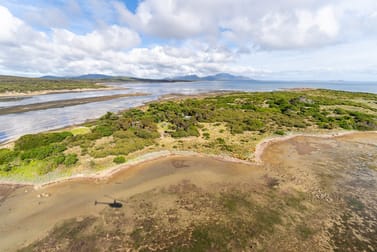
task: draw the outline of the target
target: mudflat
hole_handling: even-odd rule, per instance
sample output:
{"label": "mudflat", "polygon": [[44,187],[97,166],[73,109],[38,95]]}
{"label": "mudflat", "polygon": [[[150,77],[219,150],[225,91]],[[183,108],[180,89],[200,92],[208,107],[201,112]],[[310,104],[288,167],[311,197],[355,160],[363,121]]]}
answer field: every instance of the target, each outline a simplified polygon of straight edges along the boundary
{"label": "mudflat", "polygon": [[4,108],[0,108],[0,115],[8,114],[13,113],[19,113],[37,110],[49,109],[53,108],[57,108],[76,105],[89,103],[94,102],[106,101],[119,98],[135,96],[144,96],[147,94],[143,93],[136,93],[134,94],[121,94],[106,96],[91,97],[87,98],[73,99],[54,101],[33,104],[21,105],[10,107]]}
{"label": "mudflat", "polygon": [[[0,191],[2,199],[0,203],[0,251],[12,251],[23,248],[27,251],[66,251],[115,250],[140,249],[166,251],[174,249],[199,250],[216,249],[253,251],[258,250],[321,251],[350,249],[354,251],[373,251],[377,246],[377,200],[374,196],[377,188],[377,134],[364,132],[335,137],[313,137],[299,136],[281,141],[272,142],[262,151],[260,164],[235,163],[204,156],[183,156],[167,157],[143,163],[119,172],[106,180],[92,180],[86,179],[64,182],[36,190],[29,186],[17,187],[3,186]],[[105,204],[94,204],[95,200],[109,204],[115,200],[122,203],[122,208],[112,208]]]}

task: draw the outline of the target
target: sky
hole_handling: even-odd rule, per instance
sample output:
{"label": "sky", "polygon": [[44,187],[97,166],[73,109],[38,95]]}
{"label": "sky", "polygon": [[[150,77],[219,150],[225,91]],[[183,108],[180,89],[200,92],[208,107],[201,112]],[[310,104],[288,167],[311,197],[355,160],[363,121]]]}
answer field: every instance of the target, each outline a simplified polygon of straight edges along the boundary
{"label": "sky", "polygon": [[300,80],[344,80],[377,81],[377,0],[190,0],[64,0],[49,1],[35,0],[0,0],[0,74],[27,76],[58,75],[69,76],[93,73],[150,78],[163,78],[193,74],[202,76],[224,72],[259,79]]}

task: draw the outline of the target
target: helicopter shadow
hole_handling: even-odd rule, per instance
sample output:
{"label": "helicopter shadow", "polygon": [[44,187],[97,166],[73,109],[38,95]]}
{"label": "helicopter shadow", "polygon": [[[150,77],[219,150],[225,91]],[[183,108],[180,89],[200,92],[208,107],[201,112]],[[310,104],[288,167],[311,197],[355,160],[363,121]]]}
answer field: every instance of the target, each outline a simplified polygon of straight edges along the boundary
{"label": "helicopter shadow", "polygon": [[[94,205],[107,205],[112,208],[122,208],[123,206],[123,205],[120,200],[118,200],[114,199],[111,203],[111,200],[110,202],[104,201],[99,201],[95,200]],[[105,195],[105,197],[111,198],[110,197]]]}

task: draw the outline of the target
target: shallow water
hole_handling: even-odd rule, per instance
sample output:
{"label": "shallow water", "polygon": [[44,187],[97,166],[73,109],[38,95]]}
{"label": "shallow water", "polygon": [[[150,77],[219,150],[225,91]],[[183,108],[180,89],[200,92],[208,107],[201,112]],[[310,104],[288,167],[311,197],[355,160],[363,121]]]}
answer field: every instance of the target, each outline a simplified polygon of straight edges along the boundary
{"label": "shallow water", "polygon": [[78,92],[55,94],[39,95],[22,99],[14,100],[10,99],[6,100],[0,100],[0,107],[8,107],[61,100],[86,98],[90,97],[114,95],[115,94],[125,94],[141,92],[150,94],[150,95],[139,97],[128,97],[112,100],[59,108],[33,111],[23,113],[0,115],[0,143],[14,139],[22,135],[30,133],[35,133],[64,127],[85,122],[86,120],[97,118],[109,111],[114,112],[133,107],[139,106],[147,102],[155,100],[162,96],[170,93],[183,94],[196,94],[214,91],[264,91],[279,90],[289,88],[323,88],[339,90],[363,92],[377,93],[377,83],[335,82],[334,83],[314,82],[269,82],[247,81],[203,81],[201,82],[163,83],[143,83],[111,84],[117,87],[128,89]]}

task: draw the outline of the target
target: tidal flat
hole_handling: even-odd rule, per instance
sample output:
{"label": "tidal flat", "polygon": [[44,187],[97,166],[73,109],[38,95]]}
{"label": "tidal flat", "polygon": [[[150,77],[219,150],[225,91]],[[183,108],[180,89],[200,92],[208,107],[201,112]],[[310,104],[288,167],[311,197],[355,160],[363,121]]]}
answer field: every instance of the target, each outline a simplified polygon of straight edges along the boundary
{"label": "tidal flat", "polygon": [[285,251],[372,251],[376,246],[376,202],[375,198],[377,157],[377,96],[373,94],[325,90],[292,90],[288,91],[257,93],[224,93],[208,96],[182,97],[151,103],[119,113],[107,113],[97,120],[57,131],[25,135],[0,149],[0,172],[2,184],[0,188],[0,251],[107,251],[111,250],[154,251],[273,251],[277,249]]}
{"label": "tidal flat", "polygon": [[[28,186],[16,187],[2,185],[0,214],[2,221],[0,229],[1,250],[42,251],[106,251],[110,250],[205,251],[211,250],[228,251],[240,250],[253,251],[271,251],[277,248],[288,251],[342,251],[349,249],[353,251],[373,251],[376,245],[377,202],[375,196],[377,177],[377,134],[372,131],[332,137],[317,137],[299,136],[269,144],[262,153],[262,164],[250,164],[220,161],[212,157],[184,156],[167,157],[142,163],[122,171],[105,181],[83,179],[61,183],[36,190]],[[94,205],[95,200],[110,203],[115,199],[122,203],[122,208],[112,208],[107,205]]]}
{"label": "tidal flat", "polygon": [[133,94],[119,94],[106,96],[102,96],[85,98],[73,99],[54,101],[45,102],[32,104],[12,106],[13,107],[0,108],[0,115],[15,113],[21,113],[38,110],[42,110],[54,108],[60,108],[88,103],[105,101],[122,98],[126,97],[143,96],[148,95],[144,93],[135,93]]}

